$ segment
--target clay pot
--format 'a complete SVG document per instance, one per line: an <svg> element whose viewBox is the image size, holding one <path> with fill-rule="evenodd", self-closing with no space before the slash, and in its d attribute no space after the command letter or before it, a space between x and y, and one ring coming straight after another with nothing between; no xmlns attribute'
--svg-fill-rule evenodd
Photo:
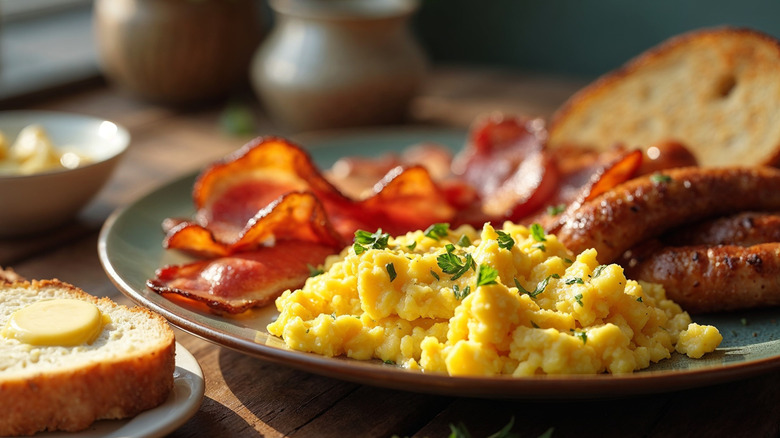
<svg viewBox="0 0 780 438"><path fill-rule="evenodd" d="M110 81L140 97L155 101L171 103L185 103L206 100L224 96L239 83L246 82L249 62L261 39L263 26L260 5L257 0L96 0L94 10L95 31L101 69Z"/></svg>
<svg viewBox="0 0 780 438"><path fill-rule="evenodd" d="M401 121L406 114L409 102L415 95L424 79L426 68L426 57L408 29L408 19L418 6L415 0L268 0L275 14L275 26L254 57L251 69L251 80L256 92L272 119L289 129L299 131L394 123Z"/></svg>

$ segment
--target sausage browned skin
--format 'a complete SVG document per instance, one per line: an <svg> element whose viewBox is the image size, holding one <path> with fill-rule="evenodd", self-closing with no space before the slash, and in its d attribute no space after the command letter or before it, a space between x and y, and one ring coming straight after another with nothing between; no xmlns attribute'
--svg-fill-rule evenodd
<svg viewBox="0 0 780 438"><path fill-rule="evenodd" d="M760 212L744 212L733 215L709 220L685 226L678 230L671 231L660 238L662 244L670 246L709 245L729 245L750 246L762 243L780 242L780 213Z"/></svg>
<svg viewBox="0 0 780 438"><path fill-rule="evenodd" d="M589 248L595 248L598 252L598 260L602 263L608 263L617 259L623 252L648 239L656 237L671 228L715 216L755 210L780 210L780 169L765 167L735 168L710 168L688 167L666 171L633 179L622 184L585 203L578 209L557 229L548 231L557 234L559 239L573 251L578 253Z"/></svg>
<svg viewBox="0 0 780 438"><path fill-rule="evenodd" d="M697 313L743 309L764 306L780 305L780 243L766 243L746 247L731 245L709 246L705 245L663 248L644 261L632 267L626 267L626 273L628 277L661 284L665 287L668 297L680 305L683 309L692 313Z"/></svg>

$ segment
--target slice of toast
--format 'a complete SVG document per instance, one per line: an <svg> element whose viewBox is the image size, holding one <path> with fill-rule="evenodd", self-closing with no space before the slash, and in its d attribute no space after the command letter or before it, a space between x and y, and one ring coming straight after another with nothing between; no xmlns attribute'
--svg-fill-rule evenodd
<svg viewBox="0 0 780 438"><path fill-rule="evenodd" d="M59 298L77 299L92 302L109 321L93 343L70 347L30 345L9 337L0 336L0 435L27 435L46 430L77 431L85 429L96 420L127 418L159 405L167 399L173 387L175 344L174 334L164 318L144 308L130 308L116 304L107 298L98 299L69 284L55 280L0 283L0 330L4 327L13 312L38 301Z"/></svg>
<svg viewBox="0 0 780 438"><path fill-rule="evenodd" d="M570 143L604 150L618 143L628 147L647 148L664 141L675 140L689 147L701 166L780 164L780 88L780 43L770 36L753 30L724 27L695 31L675 37L647 51L617 70L607 74L575 94L553 115L549 128L549 143L551 148Z"/></svg>

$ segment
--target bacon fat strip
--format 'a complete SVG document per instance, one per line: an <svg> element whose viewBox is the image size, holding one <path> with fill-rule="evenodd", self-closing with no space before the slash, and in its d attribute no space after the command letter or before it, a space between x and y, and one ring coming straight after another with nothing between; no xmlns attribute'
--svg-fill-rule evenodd
<svg viewBox="0 0 780 438"><path fill-rule="evenodd" d="M780 305L780 243L767 243L744 247L735 245L667 247L656 252L646 260L626 269L627 277L661 284L666 288L667 296L687 311L694 313L735 310L764 306Z"/></svg>
<svg viewBox="0 0 780 438"><path fill-rule="evenodd" d="M714 216L753 210L780 210L780 169L765 167L737 168L710 168L688 167L668 170L658 174L648 175L630 180L585 203L556 229L547 231L557 234L560 241L575 253L594 247L598 252L598 258L601 263L608 263L615 260L627 250L674 227Z"/></svg>

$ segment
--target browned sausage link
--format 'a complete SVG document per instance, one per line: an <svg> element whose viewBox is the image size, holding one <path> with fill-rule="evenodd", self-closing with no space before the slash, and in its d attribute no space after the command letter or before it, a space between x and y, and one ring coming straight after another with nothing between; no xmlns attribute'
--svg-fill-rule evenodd
<svg viewBox="0 0 780 438"><path fill-rule="evenodd" d="M707 246L666 247L635 266L626 268L627 277L661 284L665 287L668 297L680 305L683 309L693 313L697 313L743 309L761 306L771 306L780 304L780 243L767 243L746 247L729 245Z"/></svg>
<svg viewBox="0 0 780 438"><path fill-rule="evenodd" d="M559 229L548 231L556 233L561 241L576 253L589 248L597 248L599 261L604 264L613 261L628 249L643 241L657 236L670 228L714 216L753 210L780 210L780 169L764 167L748 168L722 168L718 169L690 167L666 170L661 174L649 175L633 179L585 203L568 218Z"/></svg>
<svg viewBox="0 0 780 438"><path fill-rule="evenodd" d="M745 212L734 215L710 220L685 226L677 230L672 231L661 237L662 244L672 246L705 245L730 245L749 246L763 243L780 242L780 213L754 212Z"/></svg>

